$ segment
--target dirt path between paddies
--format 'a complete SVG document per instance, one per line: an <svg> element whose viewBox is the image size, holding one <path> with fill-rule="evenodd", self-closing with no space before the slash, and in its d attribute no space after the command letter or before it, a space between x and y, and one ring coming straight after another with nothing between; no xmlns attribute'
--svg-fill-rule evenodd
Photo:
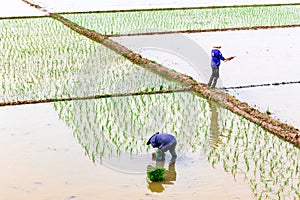
<svg viewBox="0 0 300 200"><path fill-rule="evenodd" d="M192 33L196 33L215 32L236 31L247 30L257 30L266 29L285 28L295 28L300 27L300 24L295 24L291 25L282 25L266 26L262 26L242 27L237 27L225 28L211 29L191 30L179 30L171 31L151 32L147 32L135 33L115 34L108 34L105 36L112 37L116 37L133 36L152 35L162 35L171 34L188 33L186 34Z"/></svg>

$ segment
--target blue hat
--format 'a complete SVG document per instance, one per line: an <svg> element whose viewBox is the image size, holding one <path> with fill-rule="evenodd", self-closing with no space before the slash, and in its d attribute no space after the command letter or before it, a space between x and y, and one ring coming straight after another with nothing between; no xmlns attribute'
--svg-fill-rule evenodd
<svg viewBox="0 0 300 200"><path fill-rule="evenodd" d="M151 140L155 135L159 134L159 132L156 133L150 137L146 144L147 145L149 145Z"/></svg>

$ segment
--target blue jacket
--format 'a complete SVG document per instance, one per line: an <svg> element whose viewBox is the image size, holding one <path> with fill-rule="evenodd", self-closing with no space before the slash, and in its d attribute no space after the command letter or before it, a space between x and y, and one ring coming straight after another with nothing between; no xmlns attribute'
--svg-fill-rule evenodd
<svg viewBox="0 0 300 200"><path fill-rule="evenodd" d="M220 61L221 60L225 60L225 59L219 49L212 49L211 54L211 67L214 67L219 68L220 64L221 64Z"/></svg>
<svg viewBox="0 0 300 200"><path fill-rule="evenodd" d="M177 142L175 137L173 135L165 133L156 133L151 137L147 143L147 145L151 144L153 148L165 149L170 146L176 142Z"/></svg>

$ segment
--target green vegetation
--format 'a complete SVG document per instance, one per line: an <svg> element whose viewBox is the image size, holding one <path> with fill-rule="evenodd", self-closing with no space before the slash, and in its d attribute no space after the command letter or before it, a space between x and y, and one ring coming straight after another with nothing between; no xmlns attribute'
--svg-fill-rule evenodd
<svg viewBox="0 0 300 200"><path fill-rule="evenodd" d="M150 147L145 145L148 136L159 130L172 133L178 138L177 149L179 153L193 152L196 157L200 153L207 155L207 160L212 166L221 168L234 177L243 176L257 199L298 199L300 188L300 159L300 150L250 122L191 93L145 95L130 97L118 97L84 101L62 102L52 103L60 118L72 129L74 136L93 162L100 162L104 159L117 158L122 157L122 152L138 156L143 153L149 152ZM1 31L0 36L1 53L0 64L1 83L0 101L12 101L34 99L77 96L111 93L158 90L164 88L179 88L176 84L165 80L135 65L108 49L72 31L50 18L37 18L35 19L0 20ZM83 26L101 33L128 33L133 30L163 29L176 30L240 27L262 25L278 25L299 23L299 6L290 7L286 7L209 9L205 10L192 9L190 10L156 11L69 15L65 15L70 19Z"/></svg>
<svg viewBox="0 0 300 200"><path fill-rule="evenodd" d="M90 155L92 159L100 161L103 157L106 158L119 157L121 152L125 151L134 154L145 153L149 151L150 146L145 145L149 135L161 130L174 133L178 139L177 150L184 151L192 146L196 148L194 140L198 140L208 136L209 130L208 106L205 99L199 98L189 93L174 93L172 94L167 94L145 95L128 97L100 99L89 101L85 101L63 102L55 103L55 109L59 111L60 118L64 120L74 131L74 135L78 138L80 143L86 150L87 155ZM196 111L191 114L190 110ZM200 142L206 142L205 140Z"/></svg>
<svg viewBox="0 0 300 200"><path fill-rule="evenodd" d="M78 24L79 25L103 34L121 34L145 32L170 31L187 30L195 30L214 29L225 28L246 27L261 26L284 25L299 24L300 18L300 6L275 6L271 7L245 7L204 9L187 9L179 10L151 11L106 13L86 14L67 14L63 16Z"/></svg>
<svg viewBox="0 0 300 200"><path fill-rule="evenodd" d="M35 99L84 96L89 95L113 93L120 93L146 90L150 88L157 90L161 87L166 88L177 88L176 84L167 81L133 64L122 56L121 56L99 44L92 41L72 31L55 20L48 18L36 18L34 19L0 20L0 25L1 29L0 36L1 53L0 62L0 83L1 87L0 94L0 101L11 101ZM137 76L145 79L136 79Z"/></svg>
<svg viewBox="0 0 300 200"><path fill-rule="evenodd" d="M147 172L147 176L150 180L155 182L162 181L164 179L164 175L166 170L163 168L154 168L152 169Z"/></svg>
<svg viewBox="0 0 300 200"><path fill-rule="evenodd" d="M209 152L208 158L213 167L223 167L226 172L230 173L235 177L241 175L250 186L254 195L258 199L297 199L299 195L300 184L299 180L300 174L299 170L300 162L299 158L300 154L300 150L287 142L283 142L282 140L257 126L238 116L231 115L230 120L226 120L222 117L222 124L226 131L222 132L223 136L219 144L218 149L214 149ZM223 110L224 114L229 111Z"/></svg>
<svg viewBox="0 0 300 200"><path fill-rule="evenodd" d="M273 199L279 197L283 199L292 199L297 197L300 185L299 178L300 174L299 165L300 150L289 143L285 142L256 125L229 111L212 104L206 100L189 93L177 93L175 94L163 94L93 100L55 103L55 108L59 113L60 118L72 128L74 135L85 150L87 155L95 162L101 162L116 158L133 155L138 156L150 151L149 146L145 145L149 135L158 130L175 134L178 141L177 153L194 152L194 156L207 155L207 160L213 167L223 168L225 172L230 173L234 177L244 177L256 198Z"/></svg>

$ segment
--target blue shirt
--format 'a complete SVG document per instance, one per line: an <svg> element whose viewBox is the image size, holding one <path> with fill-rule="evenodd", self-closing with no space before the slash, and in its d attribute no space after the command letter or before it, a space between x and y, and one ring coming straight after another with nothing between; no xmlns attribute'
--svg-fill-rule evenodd
<svg viewBox="0 0 300 200"><path fill-rule="evenodd" d="M150 139L150 144L155 148L164 149L170 146L176 142L177 142L174 136L170 134L164 133L161 133L153 135Z"/></svg>
<svg viewBox="0 0 300 200"><path fill-rule="evenodd" d="M211 67L214 67L219 68L220 64L221 64L220 62L221 60L225 60L225 59L219 49L212 49L211 54Z"/></svg>

